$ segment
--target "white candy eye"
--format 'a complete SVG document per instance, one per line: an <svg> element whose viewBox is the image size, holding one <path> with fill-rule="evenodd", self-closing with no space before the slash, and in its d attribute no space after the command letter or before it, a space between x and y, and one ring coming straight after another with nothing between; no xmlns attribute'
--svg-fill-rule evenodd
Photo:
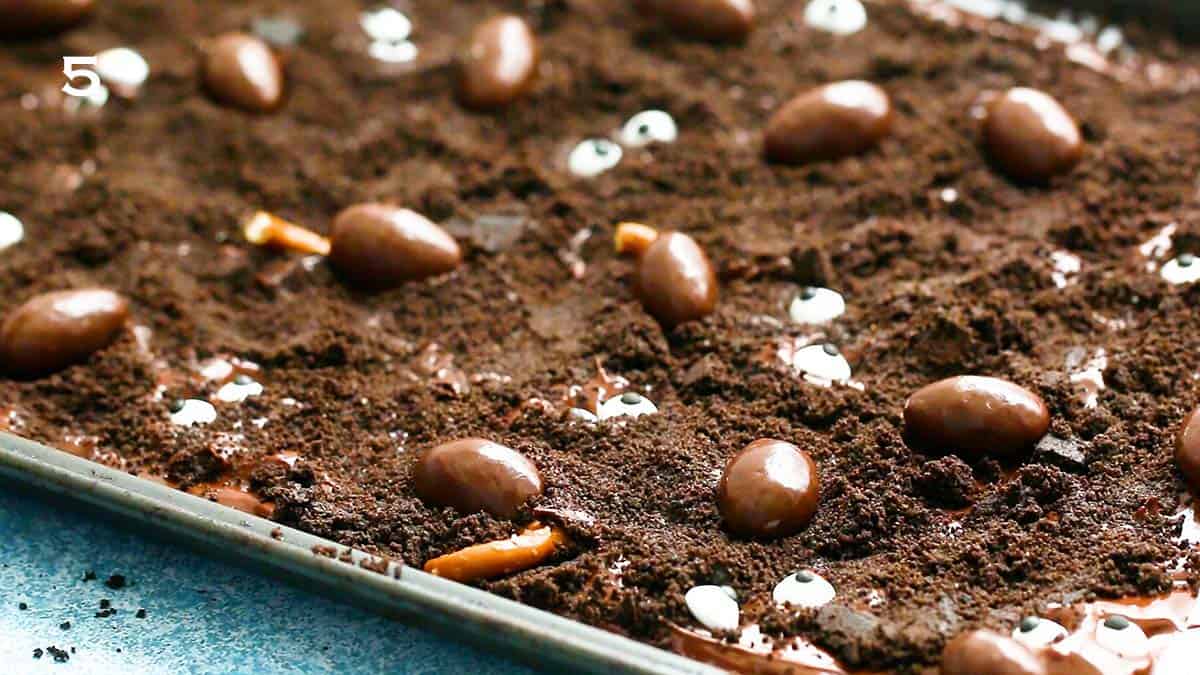
<svg viewBox="0 0 1200 675"><path fill-rule="evenodd" d="M649 399L635 392L626 392L620 395L610 398L600 405L598 411L598 417L601 421L621 416L636 417L644 415L657 413L658 409Z"/></svg>
<svg viewBox="0 0 1200 675"><path fill-rule="evenodd" d="M0 251L20 242L23 238L24 234L24 230L22 222L13 215L7 212L0 211Z"/></svg>
<svg viewBox="0 0 1200 675"><path fill-rule="evenodd" d="M102 51L96 55L97 62L96 71L103 81L115 88L129 92L135 90L143 84L148 77L150 69L145 59L137 52L128 48L120 47Z"/></svg>
<svg viewBox="0 0 1200 675"><path fill-rule="evenodd" d="M1096 627L1096 640L1098 644L1121 657L1128 658L1137 658L1145 656L1149 649L1149 641L1142 628L1123 616L1114 614L1107 617Z"/></svg>
<svg viewBox="0 0 1200 675"><path fill-rule="evenodd" d="M569 411L570 418L589 423L595 423L598 421L598 417L590 411L584 408L572 407Z"/></svg>
<svg viewBox="0 0 1200 675"><path fill-rule="evenodd" d="M845 303L843 297L838 293L827 288L813 287L806 287L795 297L789 307L789 314L793 322L804 324L825 324L842 315L845 310Z"/></svg>
<svg viewBox="0 0 1200 675"><path fill-rule="evenodd" d="M231 381L223 385L216 393L216 398L222 401L235 403L243 401L248 397L260 395L263 391L263 386L248 376L243 374L239 374Z"/></svg>
<svg viewBox="0 0 1200 675"><path fill-rule="evenodd" d="M407 40L412 30L412 23L405 14L392 7L383 7L363 12L360 16L360 25L370 38L377 41L400 42Z"/></svg>
<svg viewBox="0 0 1200 675"><path fill-rule="evenodd" d="M1161 270L1161 276L1170 283L1175 284L1191 283L1200 280L1200 261L1193 254L1183 253L1164 264Z"/></svg>
<svg viewBox="0 0 1200 675"><path fill-rule="evenodd" d="M822 345L811 345L796 351L791 360L791 366L808 381L823 386L829 386L835 382L843 382L850 379L851 371L848 361L841 354L835 345L827 343Z"/></svg>
<svg viewBox="0 0 1200 675"><path fill-rule="evenodd" d="M811 0L804 11L804 21L809 27L838 35L849 35L857 32L864 28L867 22L867 16L866 11L860 0Z"/></svg>
<svg viewBox="0 0 1200 675"><path fill-rule="evenodd" d="M740 610L737 602L724 587L713 585L702 585L690 589L685 595L685 602L693 617L701 624L710 630L719 631L729 631L736 630L740 622Z"/></svg>
<svg viewBox="0 0 1200 675"><path fill-rule="evenodd" d="M1053 621L1033 616L1029 616L1024 618L1012 632L1013 639L1033 649L1048 646L1066 637L1069 633L1064 627Z"/></svg>
<svg viewBox="0 0 1200 675"><path fill-rule="evenodd" d="M795 608L818 608L827 604L833 600L836 595L834 587L826 580L820 576L808 570L801 570L786 577L775 586L772 596L774 601L777 605L788 604Z"/></svg>
<svg viewBox="0 0 1200 675"><path fill-rule="evenodd" d="M585 139L573 149L568 157L568 169L575 175L588 178L596 176L614 167L620 162L623 152L620 146L608 139Z"/></svg>
<svg viewBox="0 0 1200 675"><path fill-rule="evenodd" d="M173 423L183 426L191 426L195 424L207 424L213 422L217 416L216 409L207 401L197 399L175 400L170 406L170 418Z"/></svg>
<svg viewBox="0 0 1200 675"><path fill-rule="evenodd" d="M629 119L622 128L620 135L621 142L630 147L641 147L655 142L666 143L673 143L677 137L677 127L675 122L669 114L660 110L647 110L636 114Z"/></svg>

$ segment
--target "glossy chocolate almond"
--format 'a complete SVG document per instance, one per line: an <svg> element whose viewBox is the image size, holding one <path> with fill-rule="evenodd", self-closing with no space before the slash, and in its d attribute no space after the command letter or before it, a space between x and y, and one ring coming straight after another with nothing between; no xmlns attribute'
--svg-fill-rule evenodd
<svg viewBox="0 0 1200 675"><path fill-rule="evenodd" d="M984 630L977 630L959 634L943 648L941 671L942 675L1048 675L1045 666L1035 653L1012 638Z"/></svg>
<svg viewBox="0 0 1200 675"><path fill-rule="evenodd" d="M923 449L940 452L959 452L971 457L1010 457L1028 450L1047 432L1050 421L1049 411L1040 397L1027 389L1008 381L991 377L959 376L946 379L927 385L910 396L905 405L903 416L906 436Z"/></svg>
<svg viewBox="0 0 1200 675"><path fill-rule="evenodd" d="M269 46L263 41L255 37L240 33L227 33L216 38L206 48L203 71L205 86L213 97L222 102L252 112L267 112L278 106L282 100L284 88L284 73L279 61Z"/></svg>
<svg viewBox="0 0 1200 675"><path fill-rule="evenodd" d="M343 276L360 286L371 288L387 288L449 272L461 263L461 250L454 238L438 225L414 211L380 203L366 203L349 207L335 217L331 239L330 261Z"/></svg>
<svg viewBox="0 0 1200 675"><path fill-rule="evenodd" d="M893 110L889 97L880 87L864 81L843 81L822 86L791 99L772 116L765 130L764 147L767 158L775 162L797 164L841 158L862 152L876 145L891 131Z"/></svg>
<svg viewBox="0 0 1200 675"><path fill-rule="evenodd" d="M1009 90L989 104L983 128L984 143L991 159L1005 173L1018 181L1043 182L1054 176L1068 172L1081 160L1084 148L1082 136L1074 119L1055 99L1040 91L1019 86Z"/></svg>
<svg viewBox="0 0 1200 675"><path fill-rule="evenodd" d="M1185 417L1177 435L1175 456L1177 464L1189 488L1200 495L1200 406Z"/></svg>
<svg viewBox="0 0 1200 675"><path fill-rule="evenodd" d="M675 32L689 37L717 42L722 41L739 41L745 39L753 28L756 13L753 0L634 0L634 5L642 14L655 17L667 25Z"/></svg>
<svg viewBox="0 0 1200 675"><path fill-rule="evenodd" d="M128 302L121 296L106 289L81 289L52 292L36 296L8 314L0 328L0 362L6 372L23 376L32 376L50 373L86 359L93 353L111 344L120 332L128 316Z"/></svg>
<svg viewBox="0 0 1200 675"><path fill-rule="evenodd" d="M537 69L539 50L536 37L525 21L513 15L503 15L489 19L474 29L460 59L458 95L464 105L479 109L505 106L526 93L534 81Z"/></svg>
<svg viewBox="0 0 1200 675"><path fill-rule="evenodd" d="M439 445L423 453L416 463L413 474L413 486L418 496L428 504L453 507L464 514L485 511L499 517L510 518L531 498L542 493L543 487L541 478L534 464L519 452L500 444L480 438L467 438Z"/></svg>
<svg viewBox="0 0 1200 675"><path fill-rule="evenodd" d="M77 23L90 14L95 4L94 0L0 0L0 35L27 36L45 35L63 30Z"/></svg>
<svg viewBox="0 0 1200 675"><path fill-rule="evenodd" d="M815 514L819 501L819 484L816 466L809 455L791 443L772 439L759 439L749 444L728 462L718 486L717 497L718 505L727 528L736 534L752 537L775 538L792 534L804 528Z"/></svg>
<svg viewBox="0 0 1200 675"><path fill-rule="evenodd" d="M649 246L639 260L636 275L636 292L646 310L668 328L706 316L714 311L718 298L718 286L714 270L703 250L690 236L676 232L664 232Z"/></svg>

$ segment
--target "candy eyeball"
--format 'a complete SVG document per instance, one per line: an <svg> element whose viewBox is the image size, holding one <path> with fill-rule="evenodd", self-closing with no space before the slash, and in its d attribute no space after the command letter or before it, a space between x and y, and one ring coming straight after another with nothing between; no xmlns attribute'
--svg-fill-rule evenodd
<svg viewBox="0 0 1200 675"><path fill-rule="evenodd" d="M803 376L806 381L823 386L830 386L835 382L845 382L851 378L851 370L848 362L835 345L828 343L820 345L810 345L799 350L792 356L791 364L792 368Z"/></svg>
<svg viewBox="0 0 1200 675"><path fill-rule="evenodd" d="M804 14L804 21L809 27L842 36L853 34L863 29L867 23L867 15L864 7L860 0L812 0L806 7Z"/></svg>
<svg viewBox="0 0 1200 675"><path fill-rule="evenodd" d="M620 139L623 144L630 147L642 147L654 142L665 143L671 143L675 141L678 133L676 124L670 114L660 110L647 110L638 113L630 118L624 125L620 132Z"/></svg>
<svg viewBox="0 0 1200 675"><path fill-rule="evenodd" d="M570 172L578 176L588 178L597 176L615 167L621 160L623 153L621 146L607 139L596 138L582 141L569 154L567 161Z"/></svg>
<svg viewBox="0 0 1200 675"><path fill-rule="evenodd" d="M809 324L814 325L825 324L842 315L845 311L845 303L843 297L838 293L827 288L815 287L806 287L794 298L789 307L789 315L793 322L801 324Z"/></svg>
<svg viewBox="0 0 1200 675"><path fill-rule="evenodd" d="M99 52L96 56L96 71L103 81L114 87L130 91L135 90L143 84L148 77L150 71L149 64L139 53L131 49L123 47L118 47Z"/></svg>
<svg viewBox="0 0 1200 675"><path fill-rule="evenodd" d="M1106 617L1096 628L1096 641L1103 647L1123 658L1137 658L1145 656L1149 650L1149 641L1142 628L1124 616L1114 614Z"/></svg>
<svg viewBox="0 0 1200 675"><path fill-rule="evenodd" d="M1200 259L1189 253L1183 253L1164 264L1161 270L1161 276L1170 283L1175 284L1191 283L1200 280Z"/></svg>
<svg viewBox="0 0 1200 675"><path fill-rule="evenodd" d="M834 587L824 578L809 570L801 570L786 577L775 586L772 595L774 602L778 605L789 605L795 608L819 608L831 602L836 595Z"/></svg>
<svg viewBox="0 0 1200 675"><path fill-rule="evenodd" d="M15 216L7 212L0 211L0 250L4 250L20 242L24 236L24 228L22 222Z"/></svg>
<svg viewBox="0 0 1200 675"><path fill-rule="evenodd" d="M723 587L714 585L701 585L690 589L685 595L685 603L693 616L699 623L710 630L717 631L732 631L738 628L740 621L740 610L737 602Z"/></svg>
<svg viewBox="0 0 1200 675"><path fill-rule="evenodd" d="M248 376L240 373L231 381L223 385L216 393L217 400L233 403L241 402L250 397L260 395L263 391L263 386Z"/></svg>
<svg viewBox="0 0 1200 675"><path fill-rule="evenodd" d="M598 411L598 419L602 421L620 416L637 417L644 415L657 413L658 409L649 399L635 392L626 392L620 395L609 398L600 405Z"/></svg>
<svg viewBox="0 0 1200 675"><path fill-rule="evenodd" d="M1061 625L1051 620L1033 616L1027 616L1021 620L1019 624L1012 630L1012 638L1030 648L1034 649L1047 646L1067 637L1068 631Z"/></svg>
<svg viewBox="0 0 1200 675"><path fill-rule="evenodd" d="M197 424L207 424L213 422L217 416L216 409L207 401L196 399L189 399L185 400L175 400L169 406L170 418L173 423L182 426L191 426Z"/></svg>
<svg viewBox="0 0 1200 675"><path fill-rule="evenodd" d="M377 41L400 42L407 40L412 30L412 23L406 15L392 7L382 7L363 12L360 16L360 25L370 38Z"/></svg>

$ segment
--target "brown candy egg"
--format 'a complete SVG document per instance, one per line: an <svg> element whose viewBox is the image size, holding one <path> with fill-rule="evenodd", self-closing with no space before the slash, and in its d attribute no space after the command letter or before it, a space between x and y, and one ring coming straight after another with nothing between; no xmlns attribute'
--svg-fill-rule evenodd
<svg viewBox="0 0 1200 675"><path fill-rule="evenodd" d="M278 106L283 99L284 79L283 69L275 54L266 43L258 38L240 33L226 33L216 38L206 48L203 67L203 74L205 86L214 98L224 103L252 112L267 112Z"/></svg>
<svg viewBox="0 0 1200 675"><path fill-rule="evenodd" d="M1200 493L1200 406L1185 417L1177 436L1175 458L1181 472L1191 490Z"/></svg>
<svg viewBox="0 0 1200 675"><path fill-rule="evenodd" d="M715 272L705 253L690 236L676 232L663 232L649 245L639 259L636 274L636 293L648 312L668 328L706 316L714 311L718 298L718 287Z"/></svg>
<svg viewBox="0 0 1200 675"><path fill-rule="evenodd" d="M36 296L11 312L0 326L0 364L6 372L23 376L32 376L50 373L85 359L96 351L107 346L116 338L128 316L128 302L121 296L106 289L81 289L52 292Z"/></svg>
<svg viewBox="0 0 1200 675"><path fill-rule="evenodd" d="M1054 98L1038 90L1022 87L1009 90L988 104L983 127L983 140L991 160L1005 173L1018 181L1043 182L1056 175L1069 172L1082 158L1084 146L1081 133L1074 119Z"/></svg>
<svg viewBox="0 0 1200 675"><path fill-rule="evenodd" d="M347 208L338 214L333 222L329 260L342 275L358 286L380 289L449 272L460 264L462 255L458 243L444 229L415 211L379 203L364 203Z"/></svg>
<svg viewBox="0 0 1200 675"><path fill-rule="evenodd" d="M770 161L795 164L836 159L862 152L876 145L890 132L894 115L890 99L884 90L872 83L852 80L828 84L792 98L770 118L765 131L764 142L765 154Z"/></svg>
<svg viewBox="0 0 1200 675"><path fill-rule="evenodd" d="M94 0L0 0L0 35L27 36L44 35L65 29L79 22L91 12L95 4Z"/></svg>
<svg viewBox="0 0 1200 675"><path fill-rule="evenodd" d="M634 0L634 6L642 13L659 19L677 33L690 37L717 42L722 41L739 41L745 39L753 27L756 11L752 0Z"/></svg>
<svg viewBox="0 0 1200 675"><path fill-rule="evenodd" d="M540 495L543 489L542 480L534 464L518 451L488 440L476 438L467 438L439 445L425 452L419 459L413 471L413 483L415 491L422 500L433 505L452 507L463 513L485 511L499 517L510 518L531 498Z"/></svg>
<svg viewBox="0 0 1200 675"><path fill-rule="evenodd" d="M973 457L1011 457L1029 449L1047 432L1050 421L1049 411L1041 398L1027 389L1008 381L991 377L959 376L938 381L922 388L910 396L905 405L903 414L906 437L924 448L936 451L958 451Z"/></svg>
<svg viewBox="0 0 1200 675"><path fill-rule="evenodd" d="M976 630L960 634L949 642L943 649L941 671L942 675L1047 675L1047 671L1041 659L1029 649L1012 638L984 630Z"/></svg>
<svg viewBox="0 0 1200 675"><path fill-rule="evenodd" d="M737 535L765 538L783 537L803 529L814 516L819 500L819 484L816 466L809 455L792 444L781 440L760 439L751 443L729 460L719 483L717 493L718 506L728 529Z"/></svg>
<svg viewBox="0 0 1200 675"><path fill-rule="evenodd" d="M531 29L521 18L509 14L489 19L475 28L461 56L458 88L459 98L465 106L479 109L500 107L510 103L527 92L534 80L537 71L539 50L537 40Z"/></svg>

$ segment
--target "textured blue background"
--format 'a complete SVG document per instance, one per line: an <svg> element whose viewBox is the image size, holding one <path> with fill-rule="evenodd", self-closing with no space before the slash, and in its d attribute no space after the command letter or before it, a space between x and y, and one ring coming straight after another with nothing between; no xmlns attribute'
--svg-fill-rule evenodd
<svg viewBox="0 0 1200 675"><path fill-rule="evenodd" d="M0 665L5 672L24 673L493 673L501 675L529 675L533 672L493 654L302 592L296 587L141 536L81 512L17 494L0 482ZM48 653L36 661L32 650L51 645L76 650L67 663L55 663ZM124 574L132 584L117 591L102 583L112 573ZM108 598L119 612L110 618L95 618L101 598ZM83 582L84 571L95 570L97 580ZM137 619L134 615L138 608L146 608L147 618ZM29 610L18 611L19 602L28 602ZM68 631L58 627L65 621L72 623Z"/></svg>

